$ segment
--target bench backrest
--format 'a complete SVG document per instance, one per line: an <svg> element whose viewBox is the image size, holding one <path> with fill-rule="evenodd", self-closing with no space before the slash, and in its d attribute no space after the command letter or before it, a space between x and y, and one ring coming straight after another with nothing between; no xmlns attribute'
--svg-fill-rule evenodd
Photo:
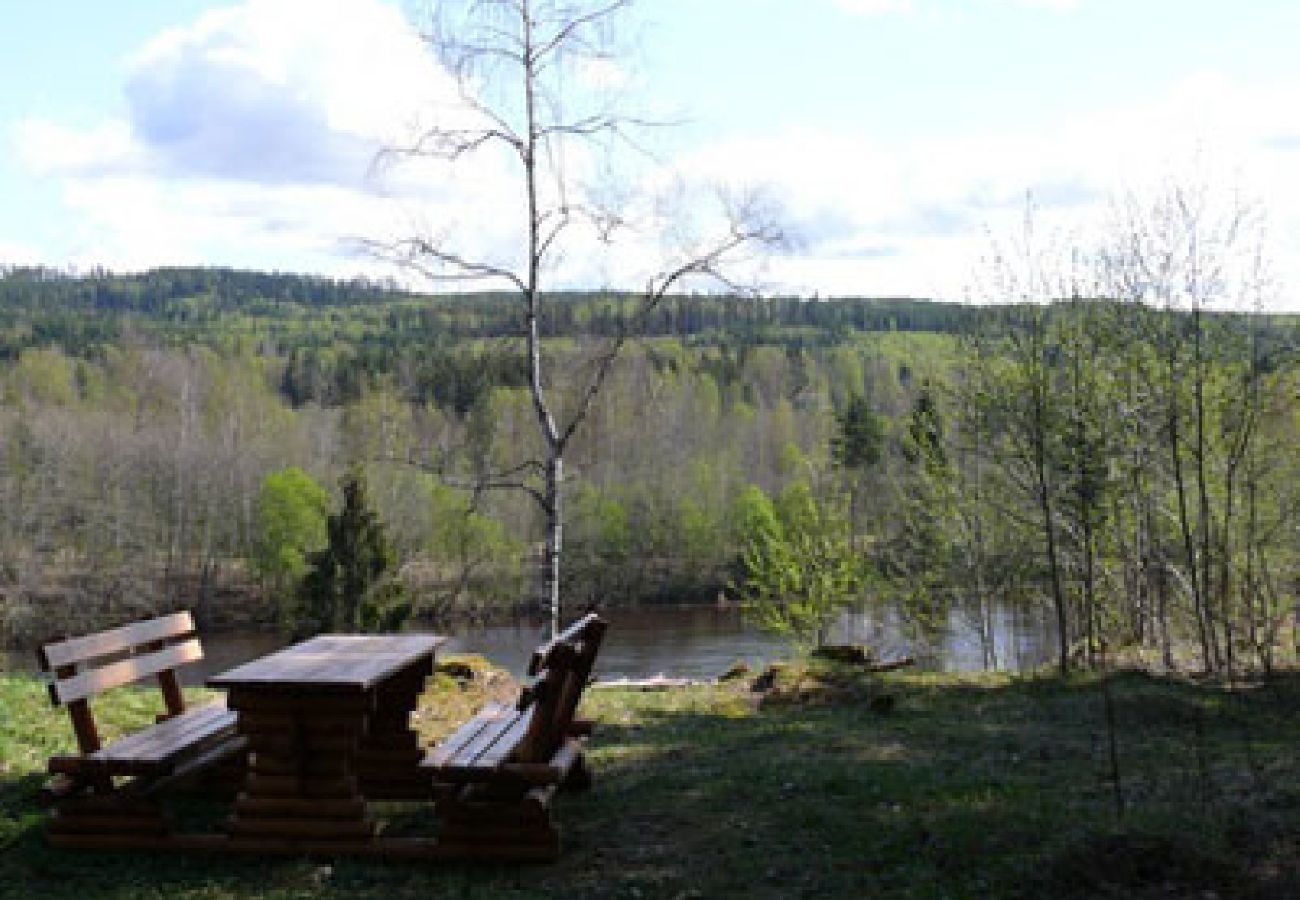
<svg viewBox="0 0 1300 900"><path fill-rule="evenodd" d="M591 612L573 624L561 634L535 651L530 661L528 674L537 680L521 694L520 709L532 705L531 718L528 729L514 756L517 762L544 762L552 756L568 736L579 701L588 681L608 622Z"/></svg>
<svg viewBox="0 0 1300 900"><path fill-rule="evenodd" d="M93 753L101 747L88 704L89 698L104 691L156 675L167 710L163 719L181 714L186 708L175 670L179 666L202 659L202 650L190 612L179 612L83 636L49 642L38 648L38 659L43 670L50 674L49 691L52 704L68 706L81 753Z"/></svg>

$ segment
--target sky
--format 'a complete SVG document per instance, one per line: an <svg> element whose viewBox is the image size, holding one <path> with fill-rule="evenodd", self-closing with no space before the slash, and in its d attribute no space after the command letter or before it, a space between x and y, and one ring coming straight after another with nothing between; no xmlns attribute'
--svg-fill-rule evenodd
<svg viewBox="0 0 1300 900"><path fill-rule="evenodd" d="M1273 278L1262 302L1268 308L1300 311L1300 2L1280 0L642 0L614 33L617 55L575 71L566 88L576 103L599 93L635 113L667 124L637 137L646 152L605 160L591 148L576 148L563 164L575 194L586 187L627 202L640 229L617 245L575 230L548 272L552 284L569 287L639 287L684 249L707 246L720 196L758 195L791 240L783 248L737 261L737 270L772 294L971 298L993 246L1021 231L1030 204L1036 229L1065 244L1084 244L1112 224L1118 198L1153 195L1172 183L1201 187L1225 206L1247 206L1260 229ZM377 154L432 123L459 122L454 81L419 37L427 13L413 0L132 0L118 3L0 1L0 263L132 271L162 265L208 264L345 277L418 278L374 249L400 237L426 237L467 258L515 267L523 244L517 173L499 153L447 164L379 164Z"/></svg>

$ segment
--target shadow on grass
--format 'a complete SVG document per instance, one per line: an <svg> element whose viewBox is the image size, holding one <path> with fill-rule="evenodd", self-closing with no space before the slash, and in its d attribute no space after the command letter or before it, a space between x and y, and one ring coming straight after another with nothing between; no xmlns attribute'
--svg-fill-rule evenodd
<svg viewBox="0 0 1300 900"><path fill-rule="evenodd" d="M0 895L56 897L546 897L960 897L1242 897L1260 900L1300 896L1295 860L1300 781L1296 760L1300 679L1290 674L1240 691L1131 673L1110 676L1123 813L1117 808L1100 678L956 680L904 675L872 679L841 671L819 674L781 703L758 708L742 687L694 688L657 694L591 691L585 711L600 721L589 755L596 783L590 792L561 795L554 811L565 837L561 861L544 867L506 867L71 853L48 849L39 835L38 778L0 781L3 820L15 834L0 857Z"/></svg>
<svg viewBox="0 0 1300 900"><path fill-rule="evenodd" d="M747 884L747 896L1184 896L1300 897L1294 863L1298 778L1295 760L1297 678L1291 674L1241 691L1123 672L1106 679L985 679L956 686L925 678L888 678L876 683L894 702L873 705L870 693L833 687L824 703L815 690L800 692L812 703L772 707L752 717L721 716L644 701L635 722L605 730L598 758L605 778L580 831L621 872L640 872L655 896L674 896L670 886L691 890L686 861L708 860L695 888L704 896L727 895ZM1102 683L1114 701L1119 802L1111 766Z"/></svg>

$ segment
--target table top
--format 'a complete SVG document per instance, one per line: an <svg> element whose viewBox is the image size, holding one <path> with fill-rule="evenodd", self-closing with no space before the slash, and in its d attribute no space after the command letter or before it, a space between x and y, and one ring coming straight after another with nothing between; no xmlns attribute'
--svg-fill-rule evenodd
<svg viewBox="0 0 1300 900"><path fill-rule="evenodd" d="M213 687L274 690L311 689L352 690L368 690L403 668L433 654L448 639L444 636L431 634L403 634L399 635L320 635L208 678L207 683Z"/></svg>

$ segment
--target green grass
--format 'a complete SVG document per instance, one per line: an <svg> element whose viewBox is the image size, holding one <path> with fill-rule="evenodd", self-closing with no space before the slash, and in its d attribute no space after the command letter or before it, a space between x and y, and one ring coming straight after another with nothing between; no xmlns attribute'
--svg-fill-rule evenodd
<svg viewBox="0 0 1300 900"><path fill-rule="evenodd" d="M924 898L1292 898L1300 896L1300 674L1237 690L1125 673L1108 678L1116 718L1124 813L1119 817L1110 772L1102 679L1028 679L921 675L861 676L845 669L790 666L761 706L743 683L654 693L613 690L589 691L584 711L601 722L589 754L596 781L592 792L562 796L555 809L566 843L558 864L527 867L463 866L65 853L44 846L35 794L46 755L70 748L70 731L62 710L50 710L37 683L19 676L0 677L0 896L236 898L345 897L570 898L855 897ZM438 679L420 723L433 736L452 724L435 709L453 698L458 712L475 698L448 679ZM147 703L129 693L99 712L109 732L148 718Z"/></svg>

